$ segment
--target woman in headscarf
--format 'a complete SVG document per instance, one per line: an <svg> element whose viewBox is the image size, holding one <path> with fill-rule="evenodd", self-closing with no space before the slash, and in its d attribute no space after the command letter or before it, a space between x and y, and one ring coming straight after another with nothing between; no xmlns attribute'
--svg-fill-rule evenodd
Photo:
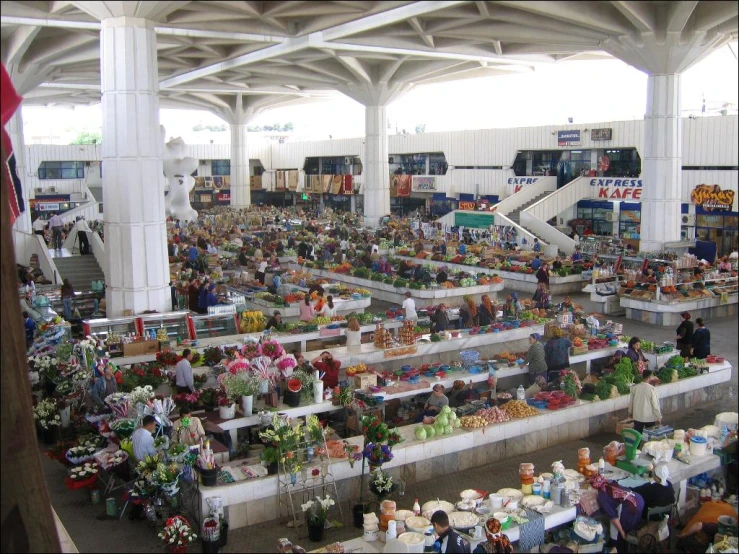
<svg viewBox="0 0 739 554"><path fill-rule="evenodd" d="M537 382L538 378L543 378L546 383L547 369L544 346L542 342L542 336L538 333L532 333L529 338L530 345L525 362L528 367L530 383L532 385Z"/></svg>
<svg viewBox="0 0 739 554"><path fill-rule="evenodd" d="M676 331L676 345L680 352L680 355L684 357L690 357L692 352L692 342L694 329L693 322L691 321L691 314L688 312L684 312L680 314L681 316L681 322Z"/></svg>
<svg viewBox="0 0 739 554"><path fill-rule="evenodd" d="M562 307L563 311L568 311L572 313L574 313L575 309L572 301L570 297L571 296L566 296L564 300L563 305Z"/></svg>
<svg viewBox="0 0 739 554"><path fill-rule="evenodd" d="M486 540L478 544L472 553L477 554L512 554L514 551L508 536L501 532L502 528L500 521L494 518L489 518L485 524L485 532Z"/></svg>
<svg viewBox="0 0 739 554"><path fill-rule="evenodd" d="M642 496L644 500L643 519L646 519L648 510L650 508L669 506L675 503L675 496L672 484L669 480L670 476L667 464L661 463L654 468L653 477L653 481L632 489L632 490Z"/></svg>
<svg viewBox="0 0 739 554"><path fill-rule="evenodd" d="M478 310L479 326L486 326L491 324L495 322L496 318L496 310L487 294L483 294L481 298L481 303Z"/></svg>
<svg viewBox="0 0 739 554"><path fill-rule="evenodd" d="M609 518L611 523L610 536L611 540L616 542L617 552L625 552L627 533L638 528L641 521L645 503L643 497L638 493L624 489L614 482L609 482L602 476L598 474L589 479L591 486L598 491L597 500L601 511Z"/></svg>
<svg viewBox="0 0 739 554"><path fill-rule="evenodd" d="M477 308L471 296L465 296L464 299L465 304L460 311L460 315L462 320L461 323L462 328L468 328L477 327L479 323Z"/></svg>
<svg viewBox="0 0 739 554"><path fill-rule="evenodd" d="M461 380L455 380L453 384L452 389L448 395L449 402L449 406L453 408L459 407L465 404L464 391L465 383Z"/></svg>

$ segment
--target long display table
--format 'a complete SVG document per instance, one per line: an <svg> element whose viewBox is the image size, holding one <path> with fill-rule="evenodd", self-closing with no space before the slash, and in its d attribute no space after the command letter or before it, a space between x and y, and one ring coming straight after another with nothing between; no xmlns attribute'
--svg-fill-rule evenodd
<svg viewBox="0 0 739 554"><path fill-rule="evenodd" d="M444 267L454 271L462 271L470 273L491 275L495 274L504 279L507 289L522 292L529 292L533 294L536 290L538 282L535 274L529 274L468 265L404 256L395 256L395 258L415 263L428 264L439 268ZM563 277L556 275L551 275L549 288L552 295L560 295L581 292L583 284L587 279L580 274ZM525 265L518 262L516 265Z"/></svg>
<svg viewBox="0 0 739 554"><path fill-rule="evenodd" d="M668 327L673 326L677 327L681 321L680 313L690 312L694 320L699 317L710 320L720 317L735 317L739 312L738 308L739 296L731 293L726 300L722 301L721 297L703 298L685 302L657 302L633 299L626 296L620 297L620 306L625 309L627 318L655 325Z"/></svg>
<svg viewBox="0 0 739 554"><path fill-rule="evenodd" d="M401 304L405 299L405 293L410 292L412 297L418 302L434 304L445 302L454 305L461 304L464 296L472 296L478 303L483 294L488 294L492 302L496 300L498 292L504 289L504 283L496 283L466 287L417 289L402 287L396 287L392 285L335 272L304 267L296 265L292 268L309 272L316 276L367 289L372 293L372 297L380 300Z"/></svg>
<svg viewBox="0 0 739 554"><path fill-rule="evenodd" d="M497 444L500 453L513 452L522 454L591 435L593 426L602 428L602 422L607 415L627 409L631 397L627 395L596 402L579 401L568 408L556 411L539 410L537 416L475 429L457 429L450 435L420 441L415 438L415 425L398 428L404 441L393 448L394 459L382 467L394 474L399 467L414 465L414 480L419 481L431 478L431 463L442 456L457 455L456 466L474 467L494 461L489 445ZM208 513L207 498L220 497L228 510L229 525L234 529L275 519L278 514L278 475L212 487L200 487L202 513ZM703 392L706 388L731 380L731 364L709 364L709 372L698 376L659 386L657 390L665 413L678 410L678 402L667 402L677 395L684 395L685 401L679 409L688 408L694 392ZM339 485L341 500L346 500L352 489L352 485L341 481L358 478L361 473L361 464L350 465L347 460L332 460L332 472ZM346 439L351 444L361 445L362 436ZM476 455L479 448L485 448L485 455ZM307 468L318 467L316 462ZM447 464L442 464L447 472Z"/></svg>
<svg viewBox="0 0 739 554"><path fill-rule="evenodd" d="M300 309L298 303L293 303L286 307L279 307L263 302L258 299L248 300L244 302L249 310L253 310L260 311L267 316L272 316L274 311L280 311L284 321L296 321L300 315ZM334 302L337 312L342 314L346 314L354 312L363 313L365 309L369 307L371 303L371 297L365 297L357 300L351 299L349 300L335 299Z"/></svg>

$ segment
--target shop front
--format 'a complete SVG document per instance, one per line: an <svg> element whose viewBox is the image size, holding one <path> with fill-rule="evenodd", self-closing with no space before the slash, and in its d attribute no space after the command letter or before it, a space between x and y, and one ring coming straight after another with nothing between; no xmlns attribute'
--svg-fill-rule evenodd
<svg viewBox="0 0 739 554"><path fill-rule="evenodd" d="M700 184L691 191L691 201L695 206L695 221L696 225L695 234L696 240L715 243L717 256L721 257L730 254L739 250L739 231L738 227L739 215L735 206L735 191L724 189L719 185Z"/></svg>

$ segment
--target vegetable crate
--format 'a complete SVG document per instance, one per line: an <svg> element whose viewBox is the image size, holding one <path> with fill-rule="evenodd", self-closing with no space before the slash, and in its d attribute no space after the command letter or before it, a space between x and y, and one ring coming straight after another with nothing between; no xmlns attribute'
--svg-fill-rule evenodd
<svg viewBox="0 0 739 554"><path fill-rule="evenodd" d="M364 374L356 375L354 378L354 382L355 388L360 389L365 389L371 386L377 386L377 375L375 374L366 373Z"/></svg>

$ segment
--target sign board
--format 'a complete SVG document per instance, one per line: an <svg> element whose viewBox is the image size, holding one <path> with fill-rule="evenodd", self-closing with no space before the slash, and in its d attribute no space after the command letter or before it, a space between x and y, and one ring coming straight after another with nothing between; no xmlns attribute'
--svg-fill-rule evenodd
<svg viewBox="0 0 739 554"><path fill-rule="evenodd" d="M508 186L509 190L509 194L514 194L522 189L524 186L533 184L539 181L541 177L510 177L507 181Z"/></svg>
<svg viewBox="0 0 739 554"><path fill-rule="evenodd" d="M60 203L46 202L39 202L35 204L35 209L42 212L51 211L59 211L60 207Z"/></svg>
<svg viewBox="0 0 739 554"><path fill-rule="evenodd" d="M580 130L568 130L564 131L558 131L557 136L558 146L579 146L581 143L581 134Z"/></svg>
<svg viewBox="0 0 739 554"><path fill-rule="evenodd" d="M734 203L735 191L731 190L721 190L720 186L716 184L713 185L701 184L695 187L691 193L691 201L694 205L699 206L705 210L710 211L731 211Z"/></svg>
<svg viewBox="0 0 739 554"><path fill-rule="evenodd" d="M455 226L483 229L487 229L494 224L494 215L490 213L480 212L455 212Z"/></svg>
<svg viewBox="0 0 739 554"><path fill-rule="evenodd" d="M612 128L597 128L590 131L590 137L592 141L612 141Z"/></svg>
<svg viewBox="0 0 739 554"><path fill-rule="evenodd" d="M459 204L459 209L462 210L472 211L476 210L476 203L473 201L460 201Z"/></svg>
<svg viewBox="0 0 739 554"><path fill-rule="evenodd" d="M643 188L643 181L640 179L623 179L601 178L594 178L590 180L591 192L590 198L594 198L610 200L641 200L641 195Z"/></svg>
<svg viewBox="0 0 739 554"><path fill-rule="evenodd" d="M222 202L230 202L230 191L226 192L222 192L217 194L217 201Z"/></svg>
<svg viewBox="0 0 739 554"><path fill-rule="evenodd" d="M435 177L417 176L412 176L412 181L411 190L414 192L433 192L437 191L437 187Z"/></svg>

